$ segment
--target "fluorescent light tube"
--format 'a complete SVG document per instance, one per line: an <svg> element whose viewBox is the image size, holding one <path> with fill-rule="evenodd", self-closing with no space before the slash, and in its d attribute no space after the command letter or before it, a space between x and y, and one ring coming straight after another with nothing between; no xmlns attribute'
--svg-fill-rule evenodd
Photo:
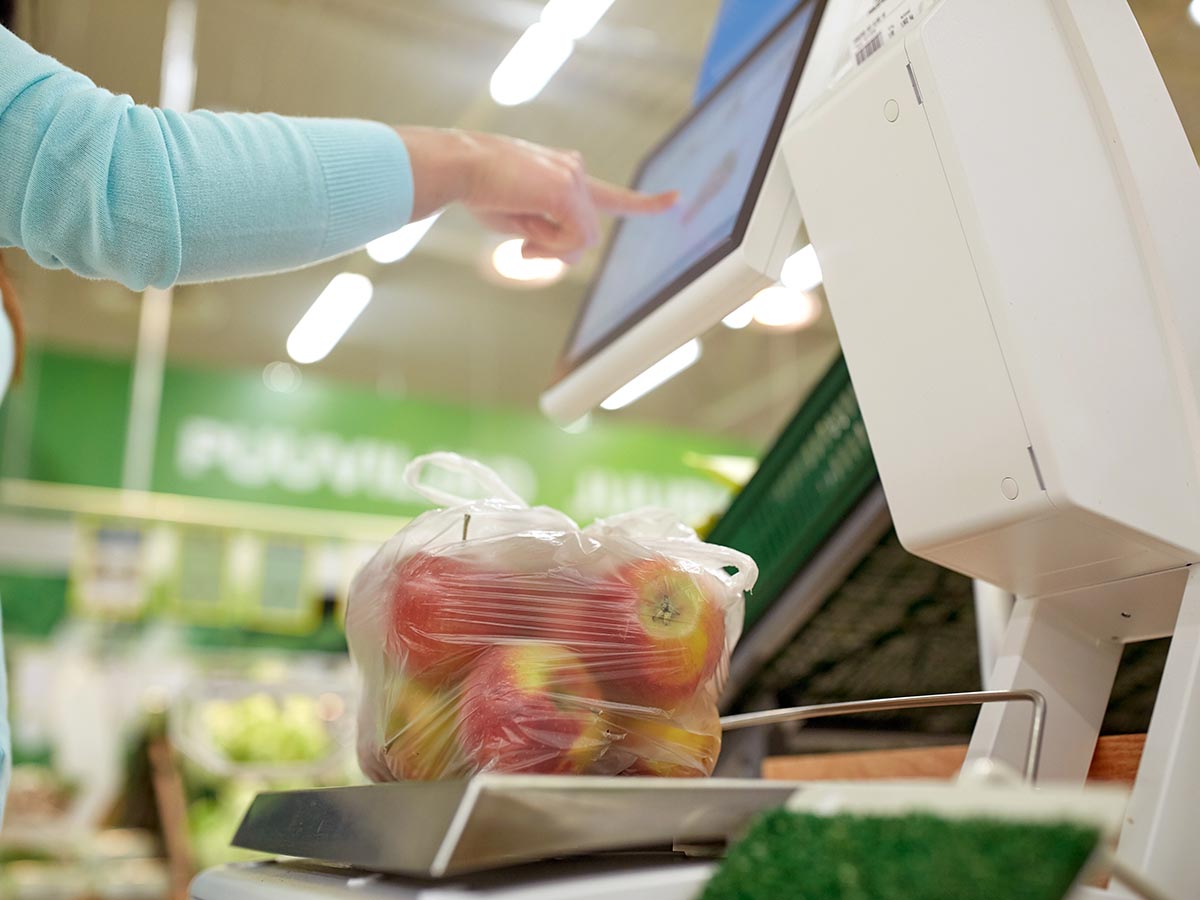
<svg viewBox="0 0 1200 900"><path fill-rule="evenodd" d="M629 405L693 365L701 356L701 342L694 338L665 357L637 376L601 403L601 407L606 410L616 410Z"/></svg>
<svg viewBox="0 0 1200 900"><path fill-rule="evenodd" d="M425 218L409 223L395 231L377 238L366 245L366 251L372 260L381 264L388 264L400 261L410 254L436 221L441 214L440 210Z"/></svg>
<svg viewBox="0 0 1200 900"><path fill-rule="evenodd" d="M786 259L783 265L780 280L784 286L800 291L811 291L822 283L822 272L814 249L810 243Z"/></svg>
<svg viewBox="0 0 1200 900"><path fill-rule="evenodd" d="M333 278L293 329L287 340L287 352L294 361L301 364L310 364L325 358L369 303L373 292L372 281L362 274L342 273Z"/></svg>
<svg viewBox="0 0 1200 900"><path fill-rule="evenodd" d="M515 106L529 101L536 97L570 56L574 46L573 40L556 29L538 21L528 28L497 67L490 80L490 93L496 103L506 106Z"/></svg>

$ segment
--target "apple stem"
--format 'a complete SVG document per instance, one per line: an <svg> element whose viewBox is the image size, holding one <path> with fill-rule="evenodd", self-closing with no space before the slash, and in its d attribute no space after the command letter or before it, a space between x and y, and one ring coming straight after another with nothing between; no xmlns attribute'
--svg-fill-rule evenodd
<svg viewBox="0 0 1200 900"><path fill-rule="evenodd" d="M653 621L658 624L667 625L678 615L678 612L672 605L669 597L664 596L661 601L657 611L653 617Z"/></svg>
<svg viewBox="0 0 1200 900"><path fill-rule="evenodd" d="M469 513L464 515L464 520L462 536L462 540L465 541L467 540L468 529L471 516Z"/></svg>

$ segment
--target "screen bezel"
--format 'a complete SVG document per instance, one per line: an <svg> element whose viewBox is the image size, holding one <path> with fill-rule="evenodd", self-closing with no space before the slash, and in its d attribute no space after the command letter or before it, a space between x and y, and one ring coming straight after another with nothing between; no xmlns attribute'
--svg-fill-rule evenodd
<svg viewBox="0 0 1200 900"><path fill-rule="evenodd" d="M706 98L677 123L643 158L634 173L632 184L636 186L647 168L693 120L700 116L779 34L786 30L802 12L812 6L812 18L798 50L737 218L728 236L720 243L665 286L653 294L632 313L623 318L586 348L572 357L570 350L597 287L600 277L608 263L624 220L618 220L610 235L595 274L590 282L565 342L551 386L558 384L667 302L684 288L731 254L743 241L794 99L822 17L827 0L801 0L755 47L751 52L712 89Z"/></svg>

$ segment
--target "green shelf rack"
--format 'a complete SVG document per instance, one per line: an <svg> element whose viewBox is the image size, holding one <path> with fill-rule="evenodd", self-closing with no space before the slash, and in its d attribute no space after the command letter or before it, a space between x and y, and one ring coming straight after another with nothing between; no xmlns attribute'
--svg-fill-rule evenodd
<svg viewBox="0 0 1200 900"><path fill-rule="evenodd" d="M748 553L760 566L760 578L753 592L747 598L746 629L756 624L879 477L844 358L838 356L764 458L758 470L714 526L706 539Z"/></svg>

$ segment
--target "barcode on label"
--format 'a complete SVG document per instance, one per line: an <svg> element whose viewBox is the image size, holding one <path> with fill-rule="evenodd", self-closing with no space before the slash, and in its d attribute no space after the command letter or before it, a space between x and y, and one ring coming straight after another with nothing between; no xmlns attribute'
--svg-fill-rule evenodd
<svg viewBox="0 0 1200 900"><path fill-rule="evenodd" d="M855 61L856 65L860 65L882 47L883 43L882 33L877 33L863 46L855 52Z"/></svg>

